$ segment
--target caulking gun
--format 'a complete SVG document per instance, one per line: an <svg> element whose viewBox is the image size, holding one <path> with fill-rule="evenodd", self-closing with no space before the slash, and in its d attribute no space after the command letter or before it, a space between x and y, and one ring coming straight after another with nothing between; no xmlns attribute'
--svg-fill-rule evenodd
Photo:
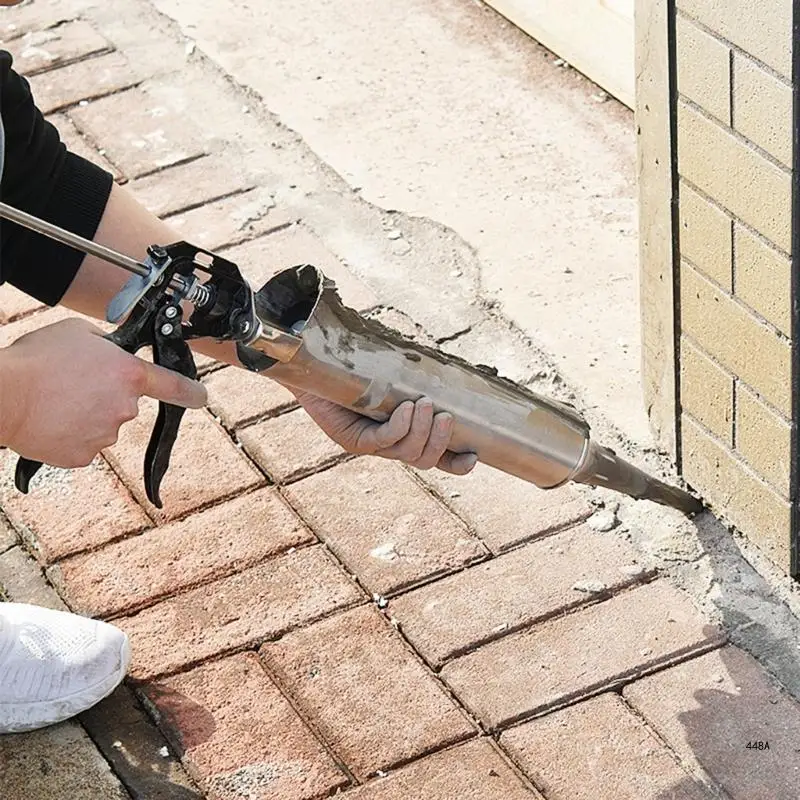
<svg viewBox="0 0 800 800"><path fill-rule="evenodd" d="M572 407L540 396L496 374L492 368L475 365L411 341L374 320L367 319L343 304L333 283L311 264L281 270L254 292L235 263L185 242L149 247L145 261L139 261L71 233L1 202L1 217L134 273L107 308L107 321L120 325L107 337L131 353L151 345L155 363L194 378L197 372L187 341L202 338L234 342L240 365L383 422L403 400L430 397L436 411L450 411L455 422L449 450L475 453L482 462L549 490L570 481L613 489L635 498L651 500L692 514L702 510L702 503L685 491L659 481L591 440L589 425ZM160 508L159 486L166 472L184 409L162 403L144 460L144 479L148 499ZM21 458L16 466L16 485L24 493L40 463ZM192 305L190 318L183 322L182 301Z"/></svg>

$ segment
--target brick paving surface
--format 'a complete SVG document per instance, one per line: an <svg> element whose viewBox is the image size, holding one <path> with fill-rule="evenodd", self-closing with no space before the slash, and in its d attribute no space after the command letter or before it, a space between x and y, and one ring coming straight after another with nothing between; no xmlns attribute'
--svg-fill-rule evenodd
<svg viewBox="0 0 800 800"><path fill-rule="evenodd" d="M0 738L0 794L3 798L294 799L312 800L338 793L356 800L524 800L697 800L705 797L786 800L797 797L800 708L750 656L735 648L683 593L646 567L620 528L599 534L584 524L593 508L573 486L545 492L483 466L463 480L365 457L347 457L315 427L286 390L266 379L201 358L210 409L187 413L157 510L144 498L141 464L155 414L155 403L143 402L139 419L125 426L119 442L83 471L43 470L26 498L12 488L13 454L0 451L0 587L4 597L111 618L132 637L133 662L128 683L81 719L38 734ZM280 268L310 261L336 281L346 302L425 338L427 334L332 252L292 204L292 191L248 170L231 130L203 112L233 95L241 115L245 99L227 84L221 90L176 34L153 24L147 46L172 55L164 64L129 54L94 19L83 0L37 0L0 16L0 38L11 48L52 120L81 151L103 163L151 209L171 220L179 233L236 261L256 286ZM0 346L65 316L2 286L0 293ZM193 108L180 87L201 83L208 108ZM124 43L127 18L109 26ZM513 353L502 355L517 376ZM327 219L340 232L348 221Z"/></svg>
<svg viewBox="0 0 800 800"><path fill-rule="evenodd" d="M624 687L623 695L630 705L649 722L662 738L686 762L721 786L736 800L767 800L774 797L789 797L796 793L800 774L800 705L777 685L752 657L736 647L729 646Z"/></svg>
<svg viewBox="0 0 800 800"><path fill-rule="evenodd" d="M671 752L621 700L617 694L607 693L600 696L530 722L504 733L500 738L500 743L541 788L547 798L554 800L592 800L598 796L598 787L602 787L602 796L619 800L696 800L716 796L707 791L684 770Z"/></svg>

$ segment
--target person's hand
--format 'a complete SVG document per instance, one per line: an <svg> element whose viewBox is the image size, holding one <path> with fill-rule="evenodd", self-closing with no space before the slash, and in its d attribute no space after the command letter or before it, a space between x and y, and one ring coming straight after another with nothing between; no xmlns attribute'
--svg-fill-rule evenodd
<svg viewBox="0 0 800 800"><path fill-rule="evenodd" d="M434 414L432 402L427 398L401 403L386 422L379 423L333 403L308 393L295 393L299 403L326 434L347 451L356 454L369 454L402 461L419 469L425 470L435 467L454 474L463 475L471 471L478 459L473 453L456 454L447 450L452 434L454 421L452 415L446 412Z"/></svg>
<svg viewBox="0 0 800 800"><path fill-rule="evenodd" d="M202 384L133 356L104 338L101 331L85 321L69 319L27 334L0 352L0 442L20 455L58 467L87 466L100 451L116 442L121 425L137 416L139 397L146 396L189 408L200 408L206 403L206 391Z"/></svg>

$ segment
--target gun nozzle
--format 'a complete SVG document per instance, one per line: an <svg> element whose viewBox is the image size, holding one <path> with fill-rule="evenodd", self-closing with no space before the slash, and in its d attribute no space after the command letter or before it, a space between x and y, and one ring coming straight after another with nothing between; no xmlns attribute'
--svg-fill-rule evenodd
<svg viewBox="0 0 800 800"><path fill-rule="evenodd" d="M635 498L648 500L677 509L690 516L699 513L704 507L701 501L685 490L667 484L648 475L638 468L616 455L613 451L590 442L587 455L582 466L573 479L578 482L596 486L603 486L623 493Z"/></svg>

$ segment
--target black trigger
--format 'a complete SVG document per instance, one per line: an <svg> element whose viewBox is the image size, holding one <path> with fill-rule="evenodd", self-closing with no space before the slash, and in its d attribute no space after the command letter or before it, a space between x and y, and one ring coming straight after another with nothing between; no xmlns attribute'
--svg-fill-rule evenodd
<svg viewBox="0 0 800 800"><path fill-rule="evenodd" d="M185 409L181 407L160 402L157 419L145 454L144 475L145 490L149 501L157 508L161 509L163 505L160 496L160 485L168 469L171 455Z"/></svg>
<svg viewBox="0 0 800 800"><path fill-rule="evenodd" d="M163 508L160 496L160 485L168 469L171 455L185 409L182 407L160 402L158 414L145 455L144 468L144 477L145 489L148 499L156 508ZM153 340L153 357L154 363L172 371L177 372L193 380L197 378L197 372L190 348L184 339L181 324L181 314L178 306L170 304L159 310L156 319Z"/></svg>

